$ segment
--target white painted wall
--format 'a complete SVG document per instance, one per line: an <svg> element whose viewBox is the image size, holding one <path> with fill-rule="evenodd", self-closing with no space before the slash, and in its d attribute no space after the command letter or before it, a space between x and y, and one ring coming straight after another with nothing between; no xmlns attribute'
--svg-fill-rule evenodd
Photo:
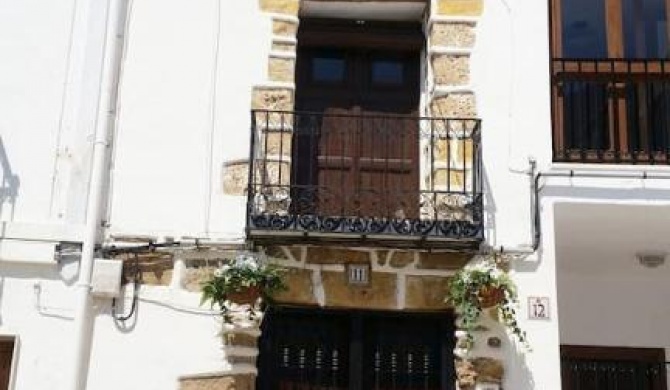
<svg viewBox="0 0 670 390"><path fill-rule="evenodd" d="M257 2L247 1L223 3L213 0L196 2L184 0L149 0L135 3L130 17L126 59L123 66L118 129L115 149L111 211L111 231L123 233L184 236L241 236L243 231L245 197L223 196L222 187L223 165L225 161L248 157L249 144L251 87L264 81L270 44L270 19L259 12Z"/></svg>
<svg viewBox="0 0 670 390"><path fill-rule="evenodd" d="M142 291L136 317L124 324L118 324L111 318L111 300L96 300L96 317L88 389L177 389L179 375L228 370L219 335L221 324L218 314L198 307L199 294L162 287L145 287ZM73 337L74 287L76 264L70 264L64 267L27 266L23 264L0 263L0 335L15 335L19 339L15 390L50 389L65 388ZM41 291L38 299L37 285Z"/></svg>
<svg viewBox="0 0 670 390"><path fill-rule="evenodd" d="M0 220L36 223L82 223L85 213L84 202L87 186L90 155L90 140L88 136L92 133L97 102L102 47L101 42L106 12L105 2L79 2L86 12L76 13L73 1L48 2L11 0L0 3L0 48L4 56L0 66L0 187ZM82 35L74 26L89 26Z"/></svg>
<svg viewBox="0 0 670 390"><path fill-rule="evenodd" d="M636 253L667 253L670 247L661 234L649 234L653 232L666 232L670 227L670 214L668 203L654 206L643 201L628 200L628 204L614 206L601 202L593 204L563 203L557 209L557 246L559 305L561 315L561 343L568 344L666 348L670 353L670 337L666 331L670 325L670 310L667 306L667 298L670 294L670 287L667 282L670 272L670 266L665 264L655 268L647 268L638 263ZM597 229L586 218L600 222Z"/></svg>
<svg viewBox="0 0 670 390"><path fill-rule="evenodd" d="M478 111L482 121L482 135L485 183L486 234L488 244L512 250L531 246L531 211L529 159L535 159L542 170L551 163L551 134L548 61L549 56L547 2L534 0L486 0L483 14L478 24L476 44L472 57L472 83L477 99ZM506 369L504 388L517 389L560 389L558 318L556 295L553 232L553 214L547 212L552 205L543 205L542 222L545 230L540 253L512 261L512 275L517 284L520 304L518 317L521 328L527 332L532 351L524 351L522 347L505 343L502 352ZM552 303L550 321L528 320L527 301L529 296L548 297Z"/></svg>

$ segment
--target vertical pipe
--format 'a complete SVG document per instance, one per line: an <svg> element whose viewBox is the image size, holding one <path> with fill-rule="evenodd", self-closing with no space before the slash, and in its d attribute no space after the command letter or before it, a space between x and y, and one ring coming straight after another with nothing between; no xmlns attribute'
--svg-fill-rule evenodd
<svg viewBox="0 0 670 390"><path fill-rule="evenodd" d="M255 214L255 194L256 188L255 175L256 169L255 165L256 159L256 142L257 120L257 116L261 114L255 110L251 111L250 147L248 167L248 179L246 217L247 235L249 232L249 227L252 226L252 214ZM254 210L251 210L253 206Z"/></svg>
<svg viewBox="0 0 670 390"><path fill-rule="evenodd" d="M95 250L100 231L103 199L108 166L107 162L109 139L115 124L116 99L118 86L118 77L121 65L125 23L128 0L109 0L107 4L107 15L103 57L93 151L93 157L87 205L86 225L79 271L79 278L75 288L76 301L75 314L75 334L73 362L66 389L82 390L86 387L93 326L90 299L91 281Z"/></svg>
<svg viewBox="0 0 670 390"><path fill-rule="evenodd" d="M215 8L214 25L214 39L213 59L211 79L210 118L210 127L205 142L206 153L204 166L206 179L205 184L204 206L203 211L204 215L203 222L203 232L207 237L210 232L210 226L212 206L213 188L213 184L216 179L212 176L214 171L213 165L214 155L214 139L216 130L217 118L218 96L217 92L218 84L219 62L221 27L221 1L217 0Z"/></svg>

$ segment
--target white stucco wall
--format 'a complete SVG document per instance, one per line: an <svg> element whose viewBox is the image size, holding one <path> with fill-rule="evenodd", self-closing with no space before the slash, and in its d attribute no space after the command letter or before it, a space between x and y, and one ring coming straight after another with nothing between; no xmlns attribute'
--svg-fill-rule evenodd
<svg viewBox="0 0 670 390"><path fill-rule="evenodd" d="M178 376L227 369L219 333L221 326L218 314L199 307L199 294L162 287L144 287L135 317L125 323L116 323L111 316L111 299L97 299L88 389L178 389ZM15 390L52 389L65 388L74 337L73 332L74 293L72 287L76 264L63 267L27 266L23 264L0 263L0 335L12 335L18 338L18 351L16 355ZM125 309L127 314L130 302L128 297Z"/></svg>
<svg viewBox="0 0 670 390"><path fill-rule="evenodd" d="M75 12L74 1L65 1L46 3L39 1L7 1L0 3L0 48L3 54L0 69L0 186L0 220L8 222L49 223L82 223L85 213L85 201L90 161L90 135L93 129L97 105L104 19L106 15L105 2L80 2L80 12Z"/></svg>
<svg viewBox="0 0 670 390"><path fill-rule="evenodd" d="M670 266L664 264L654 268L643 267L635 256L640 253L668 253L670 246L659 232L666 232L670 226L668 202L652 205L645 201L630 199L617 206L601 202L586 204L573 198L571 203L564 203L557 207L557 273L561 319L560 335L562 344L666 348L666 353L670 352L670 338L666 331L670 325L670 310L667 306L667 298L670 294L667 280L670 275ZM649 181L647 190L652 192L654 186L663 183ZM567 233L569 229L574 231L574 237Z"/></svg>
<svg viewBox="0 0 670 390"><path fill-rule="evenodd" d="M223 196L222 176L224 162L248 157L249 143L251 87L264 81L270 44L270 19L259 12L257 1L223 3L213 0L195 2L183 0L151 0L135 3L130 18L126 57L123 67L120 94L119 121L115 146L111 211L111 231L123 233L184 236L232 235L242 237L243 231L245 197Z"/></svg>
<svg viewBox="0 0 670 390"><path fill-rule="evenodd" d="M482 137L484 165L487 242L498 249L515 250L521 248L529 248L531 244L531 180L528 174L530 159L537 161L539 169L544 169L551 164L551 127L548 62L549 56L547 2L534 0L496 0L485 2L484 12L478 24L476 45L472 58L472 82L477 98L478 112L482 120ZM532 351L525 351L519 346L505 344L502 353L506 370L504 388L517 389L560 389L558 317L552 228L554 215L542 212L542 223L546 228L540 252L529 256L522 256L512 261L512 275L517 284L520 304L518 318L521 328L527 332ZM551 320L528 320L527 299L531 296L548 297L551 303Z"/></svg>

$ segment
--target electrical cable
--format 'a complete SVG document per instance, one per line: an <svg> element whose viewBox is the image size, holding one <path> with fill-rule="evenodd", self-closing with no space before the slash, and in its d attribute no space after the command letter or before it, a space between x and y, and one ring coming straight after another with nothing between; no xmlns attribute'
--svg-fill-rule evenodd
<svg viewBox="0 0 670 390"><path fill-rule="evenodd" d="M116 302L116 298L112 298L112 315L115 321L124 322L132 318L136 311L138 302L139 288L142 276L140 269L139 262L139 258L137 253L134 253L134 264L133 287L133 297L131 305L130 312L126 315L119 316L117 312Z"/></svg>

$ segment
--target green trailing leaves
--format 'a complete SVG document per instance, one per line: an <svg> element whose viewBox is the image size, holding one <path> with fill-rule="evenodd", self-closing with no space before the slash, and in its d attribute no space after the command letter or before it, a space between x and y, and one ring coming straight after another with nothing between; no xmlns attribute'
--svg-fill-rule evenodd
<svg viewBox="0 0 670 390"><path fill-rule="evenodd" d="M285 270L281 267L268 263L252 253L242 253L215 271L211 277L202 284L201 304L209 303L212 308L217 304L226 320L232 298L249 289L257 289L263 303L271 302L273 294L287 289L283 277Z"/></svg>
<svg viewBox="0 0 670 390"><path fill-rule="evenodd" d="M467 335L467 346L471 347L474 342L474 333L483 309L492 308L497 309L499 321L510 330L525 347L529 347L525 331L521 330L516 319L515 307L518 303L516 286L507 273L501 270L492 259L488 259L480 264L461 269L450 281L449 291L446 300L453 305L460 318L460 325Z"/></svg>

